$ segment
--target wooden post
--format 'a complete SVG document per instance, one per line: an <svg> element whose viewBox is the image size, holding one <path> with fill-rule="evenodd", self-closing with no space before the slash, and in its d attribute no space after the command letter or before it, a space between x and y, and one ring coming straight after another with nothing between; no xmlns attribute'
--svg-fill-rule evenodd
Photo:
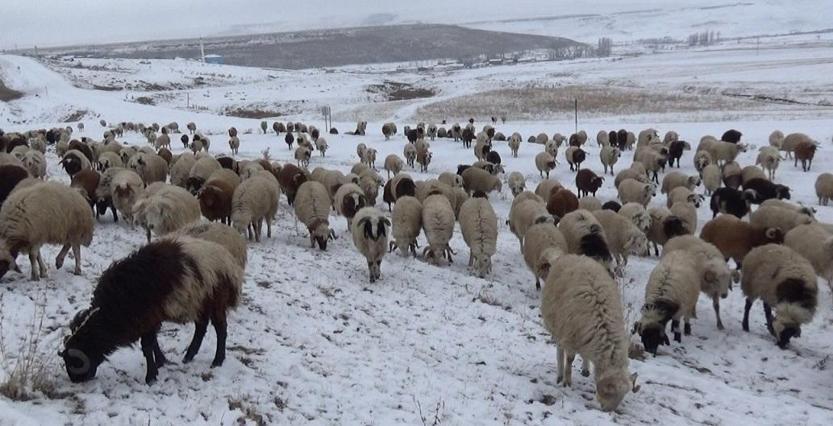
<svg viewBox="0 0 833 426"><path fill-rule="evenodd" d="M574 100L574 110L575 128L575 132L577 135L578 131L578 106L578 102L576 97Z"/></svg>

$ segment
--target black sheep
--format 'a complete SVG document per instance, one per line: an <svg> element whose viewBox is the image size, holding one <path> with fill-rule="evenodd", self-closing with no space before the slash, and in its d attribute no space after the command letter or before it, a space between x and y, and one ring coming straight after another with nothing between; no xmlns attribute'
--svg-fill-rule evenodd
<svg viewBox="0 0 833 426"><path fill-rule="evenodd" d="M0 166L0 208L8 196L17 184L21 181L29 177L29 173L25 168L15 165L10 164Z"/></svg>
<svg viewBox="0 0 833 426"><path fill-rule="evenodd" d="M189 144L189 139L187 134L182 134L180 138L181 143L183 144L183 148L186 149L188 148Z"/></svg>
<svg viewBox="0 0 833 426"><path fill-rule="evenodd" d="M462 138L464 145L465 148L470 148L471 146L471 142L475 139L475 135L473 130L469 127L465 127L467 128L464 128L462 134Z"/></svg>
<svg viewBox="0 0 833 426"><path fill-rule="evenodd" d="M752 194L748 192L725 187L714 190L711 197L710 206L713 213L713 219L719 213L725 213L733 215L741 219L748 214L750 210L750 201L752 198Z"/></svg>
<svg viewBox="0 0 833 426"><path fill-rule="evenodd" d="M784 185L774 183L766 179L760 178L752 178L743 185L744 192L749 193L749 201L753 204L760 204L769 199L790 199L790 188Z"/></svg>
<svg viewBox="0 0 833 426"><path fill-rule="evenodd" d="M213 323L217 336L217 345L212 367L221 366L225 358L225 344L227 332L226 316L228 310L239 304L244 272L226 249L216 243L185 237L173 240L162 239L146 245L127 257L114 263L103 273L93 294L91 306L77 314L70 323L71 335L64 341L64 348L60 353L71 381L82 382L94 378L98 367L115 350L141 339L141 347L147 363L146 383L151 384L156 380L158 371L167 361L157 342L157 335L163 322L185 323L193 321L196 325L194 336L183 360L186 364L193 359L200 347L209 322Z"/></svg>
<svg viewBox="0 0 833 426"><path fill-rule="evenodd" d="M295 139L292 133L293 132L288 132L285 137L285 141L288 146L289 149L291 150Z"/></svg>
<svg viewBox="0 0 833 426"><path fill-rule="evenodd" d="M602 207L603 210L611 210L618 213L621 208L621 206L618 202L614 201L611 200L603 204Z"/></svg>
<svg viewBox="0 0 833 426"><path fill-rule="evenodd" d="M495 151L489 151L487 152L486 157L486 161L496 165L500 165L501 163L501 158L499 154Z"/></svg>
<svg viewBox="0 0 833 426"><path fill-rule="evenodd" d="M680 166L680 159L682 156L684 151L692 149L689 143L685 141L678 140L670 143L668 150L669 166L673 167L676 159L677 168L681 167Z"/></svg>
<svg viewBox="0 0 833 426"><path fill-rule="evenodd" d="M617 140L620 151L624 151L627 147L628 132L624 129L620 129L618 132Z"/></svg>

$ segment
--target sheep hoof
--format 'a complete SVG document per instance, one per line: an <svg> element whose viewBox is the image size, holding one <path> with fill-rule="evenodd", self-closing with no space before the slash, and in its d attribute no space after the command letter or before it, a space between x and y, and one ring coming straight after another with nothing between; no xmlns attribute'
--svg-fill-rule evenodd
<svg viewBox="0 0 833 426"><path fill-rule="evenodd" d="M155 375L150 375L146 376L146 380L145 381L148 386L150 386L154 384L157 380L157 376L154 374Z"/></svg>
<svg viewBox="0 0 833 426"><path fill-rule="evenodd" d="M587 369L582 369L581 371L581 375L584 377L589 377L590 375L590 371Z"/></svg>
<svg viewBox="0 0 833 426"><path fill-rule="evenodd" d="M725 328L722 322L719 321L717 324L717 328L720 330L724 330Z"/></svg>
<svg viewBox="0 0 833 426"><path fill-rule="evenodd" d="M216 359L212 362L211 367L212 368L222 366L224 359Z"/></svg>

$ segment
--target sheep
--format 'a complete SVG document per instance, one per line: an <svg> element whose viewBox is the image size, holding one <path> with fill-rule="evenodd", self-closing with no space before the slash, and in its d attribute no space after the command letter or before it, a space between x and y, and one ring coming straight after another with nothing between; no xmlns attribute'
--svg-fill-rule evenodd
<svg viewBox="0 0 833 426"><path fill-rule="evenodd" d="M481 168L472 167L465 170L462 175L463 181L463 187L469 196L474 192L479 191L486 193L493 191L502 192L502 181Z"/></svg>
<svg viewBox="0 0 833 426"><path fill-rule="evenodd" d="M760 206L770 206L790 210L795 212L806 216L814 220L816 211L813 207L808 207L802 204L794 204L787 201L776 199L771 199L763 202Z"/></svg>
<svg viewBox="0 0 833 426"><path fill-rule="evenodd" d="M519 196L514 197L510 208L510 214L511 212L511 208L513 208L520 203L527 200L533 200L538 202L544 204L545 202L543 198L532 192L528 191L524 191L521 193L517 195Z"/></svg>
<svg viewBox="0 0 833 426"><path fill-rule="evenodd" d="M334 203L337 213L345 217L347 222L347 228L352 230L352 223L355 215L366 206L368 206L366 197L362 189L357 185L353 183L342 184L335 193L334 199Z"/></svg>
<svg viewBox="0 0 833 426"><path fill-rule="evenodd" d="M802 143L809 143L815 145L814 141L807 135L803 133L792 133L787 135L783 139L780 146L779 150L785 152L786 152L788 158L792 158L792 154L795 150L798 145Z"/></svg>
<svg viewBox="0 0 833 426"><path fill-rule="evenodd" d="M548 199L546 207L548 212L554 216L559 218L572 211L578 210L579 206L578 199L575 194L565 188L559 188L558 190L553 192Z"/></svg>
<svg viewBox="0 0 833 426"><path fill-rule="evenodd" d="M204 240L216 243L227 249L241 268L245 269L247 262L247 251L246 240L230 226L219 223L195 222L178 229L165 239L175 238L183 236Z"/></svg>
<svg viewBox="0 0 833 426"><path fill-rule="evenodd" d="M785 137L782 131L776 130L769 135L768 139L769 145L776 148L780 150L783 141Z"/></svg>
<svg viewBox="0 0 833 426"><path fill-rule="evenodd" d="M31 177L27 169L21 165L10 165L0 165L0 206L1 208L6 199L20 182Z"/></svg>
<svg viewBox="0 0 833 426"><path fill-rule="evenodd" d="M670 193L675 187L685 187L692 191L701 184L701 177L696 175L688 176L679 172L670 172L664 176L661 188L661 193L666 194Z"/></svg>
<svg viewBox="0 0 833 426"><path fill-rule="evenodd" d="M581 169L577 172L575 181L579 197L591 194L595 196L597 191L603 185L604 178L596 175L595 173L588 169Z"/></svg>
<svg viewBox="0 0 833 426"><path fill-rule="evenodd" d="M557 365L558 369L558 380L568 387L572 385L572 363L576 354L580 354L584 362L581 374L589 375L588 363L593 363L597 398L603 411L614 411L629 391L637 392L639 388L636 384L636 372L632 376L628 370L628 357L629 341L624 328L624 318L618 287L602 267L586 257L564 254L549 264L549 274L542 294L541 313L545 327L551 334L558 347Z"/></svg>
<svg viewBox="0 0 833 426"><path fill-rule="evenodd" d="M784 240L784 231L776 227L765 227L743 221L733 216L724 214L706 223L701 230L700 238L716 246L721 252L726 260L733 259L739 271L742 267L745 257L753 248L770 243L781 244Z"/></svg>
<svg viewBox="0 0 833 426"><path fill-rule="evenodd" d="M196 157L189 155L183 155L176 159L170 167L170 183L177 186L185 188L187 187L187 183L190 172L194 165L197 161Z"/></svg>
<svg viewBox="0 0 833 426"><path fill-rule="evenodd" d="M692 194L684 200L674 201L670 208L671 213L682 221L686 234L693 234L697 229L697 209L700 203L699 196L695 194ZM685 188L677 188L681 190Z"/></svg>
<svg viewBox="0 0 833 426"><path fill-rule="evenodd" d="M497 217L492 207L484 193L477 192L474 197L465 201L460 208L460 226L463 238L470 250L469 267L477 273L478 277L483 278L491 272L492 264L491 257L496 253L497 227Z"/></svg>
<svg viewBox="0 0 833 426"><path fill-rule="evenodd" d="M636 153L640 156L638 162L642 163L654 182L659 183L658 174L661 169L664 170L667 159L666 156L661 153L657 152L650 148L643 148ZM639 155L642 151L643 155Z"/></svg>
<svg viewBox="0 0 833 426"><path fill-rule="evenodd" d="M610 140L608 132L604 130L600 130L597 134L596 138L597 144L601 147L609 146L610 144Z"/></svg>
<svg viewBox="0 0 833 426"><path fill-rule="evenodd" d="M513 204L510 210L508 224L511 232L518 238L520 251L523 251L524 239L528 228L537 223L555 223L552 217L549 213L544 202L539 199L526 199Z"/></svg>
<svg viewBox="0 0 833 426"><path fill-rule="evenodd" d="M681 219L673 215L669 209L660 207L654 207L647 210L650 217L650 227L646 234L650 243L653 246L655 255L659 256L659 246L663 246L668 240L674 237L686 234L684 225Z"/></svg>
<svg viewBox="0 0 833 426"><path fill-rule="evenodd" d="M823 227L816 224L808 224L798 226L786 233L784 240L784 245L792 249L807 259L812 265L816 273L827 281L829 287L833 290L833 234Z"/></svg>
<svg viewBox="0 0 833 426"><path fill-rule="evenodd" d="M311 247L315 247L316 242L320 250L325 251L326 249L328 240L335 238L334 231L330 230L328 216L331 208L330 199L327 189L321 183L314 181L307 181L300 186L296 194L294 206L296 218L302 222L308 229L310 236Z"/></svg>
<svg viewBox="0 0 833 426"><path fill-rule="evenodd" d="M550 171L555 169L557 162L553 156L546 152L539 152L535 157L535 164L537 169L542 177L544 177L544 173L546 173L546 177L549 178Z"/></svg>
<svg viewBox="0 0 833 426"><path fill-rule="evenodd" d="M404 161L395 154L390 154L385 158L384 163L384 169L386 170L388 179L390 179L392 173L395 175L399 173L404 167Z"/></svg>
<svg viewBox="0 0 833 426"><path fill-rule="evenodd" d="M627 179L622 181L618 187L618 197L622 203L635 202L647 207L655 193L655 188L650 184L646 183L642 183L634 179Z"/></svg>
<svg viewBox="0 0 833 426"><path fill-rule="evenodd" d="M699 151L695 153L694 160L694 164L695 168L701 175L704 168L709 165L714 164L714 161L710 153L706 151Z"/></svg>
<svg viewBox="0 0 833 426"><path fill-rule="evenodd" d="M189 122L186 126L189 131L189 132L191 135L195 134L197 128L194 122Z"/></svg>
<svg viewBox="0 0 833 426"><path fill-rule="evenodd" d="M651 228L651 217L646 210L645 207L638 203L630 202L621 206L617 213L626 218L639 228L642 232L647 234Z"/></svg>
<svg viewBox="0 0 833 426"><path fill-rule="evenodd" d="M255 242L260 242L263 222L265 219L267 227L267 237L271 238L271 224L276 216L280 194L280 186L275 180L261 175L257 175L240 183L234 191L232 199L231 220L233 226L238 233L247 233L250 241L254 238Z"/></svg>
<svg viewBox="0 0 833 426"><path fill-rule="evenodd" d="M113 152L104 152L99 155L96 168L100 171L106 170L111 167L124 167L125 165L120 156Z"/></svg>
<svg viewBox="0 0 833 426"><path fill-rule="evenodd" d="M742 218L748 214L750 210L751 200L754 196L747 191L742 192L735 189L723 187L713 191L710 200L710 207L713 213L713 219L719 213L725 213L730 214L738 218Z"/></svg>
<svg viewBox="0 0 833 426"><path fill-rule="evenodd" d="M319 137L315 140L314 145L315 143L315 148L320 152L322 157L325 157L328 146L327 140L323 137Z"/></svg>
<svg viewBox="0 0 833 426"><path fill-rule="evenodd" d="M548 142L549 138L547 134L545 133L539 133L535 138L535 143L537 144L544 145Z"/></svg>
<svg viewBox="0 0 833 426"><path fill-rule="evenodd" d="M210 156L205 156L198 159L194 163L189 172L185 187L193 194L196 194L210 176L216 171L222 169L222 167L216 159Z"/></svg>
<svg viewBox="0 0 833 426"><path fill-rule="evenodd" d="M579 209L587 210L592 212L593 211L602 209L602 204L600 200L593 196L586 196L579 198Z"/></svg>
<svg viewBox="0 0 833 426"><path fill-rule="evenodd" d="M774 183L764 178L752 178L743 185L743 190L751 195L750 200L751 204L760 204L769 199L785 199L789 200L791 197L790 188L784 185Z"/></svg>
<svg viewBox="0 0 833 426"><path fill-rule="evenodd" d="M586 156L586 152L580 148L576 146L571 146L565 150L565 157L567 161L570 166L570 171L577 171L581 167L581 163L585 160Z"/></svg>
<svg viewBox="0 0 833 426"><path fill-rule="evenodd" d="M749 332L749 312L755 300L759 298L763 301L768 332L776 338L777 345L782 349L787 348L792 337L801 337L801 325L808 323L813 319L818 303L817 277L810 262L791 248L775 244L768 244L754 249L749 252L741 280L741 287L746 298L742 327L744 331ZM771 315L774 308L775 318Z"/></svg>
<svg viewBox="0 0 833 426"><path fill-rule="evenodd" d="M684 335L691 335L690 318L696 318L696 303L699 295L701 278L696 266L695 261L688 253L681 251L673 251L664 256L650 274L645 291L645 302L641 309L641 318L634 324L633 333L638 333L646 350L656 356L659 345L671 345L665 331L668 322L671 321L671 330L677 343L682 341L679 327L680 318L684 321Z"/></svg>
<svg viewBox="0 0 833 426"><path fill-rule="evenodd" d="M713 164L710 164L704 168L702 172L702 180L705 190L706 195L710 195L714 193L721 186L722 174L719 167Z"/></svg>
<svg viewBox="0 0 833 426"><path fill-rule="evenodd" d="M407 195L416 196L416 186L414 181L408 174L400 173L392 178L385 184L384 191L384 199L389 205L395 202L399 197ZM363 187L364 188L367 195L367 190ZM378 185L375 182L374 185Z"/></svg>
<svg viewBox="0 0 833 426"><path fill-rule="evenodd" d="M670 142L668 146L668 152L669 164L672 168L676 160L677 168L681 167L680 166L680 159L685 151L691 151L691 145L685 141L675 140Z"/></svg>
<svg viewBox="0 0 833 426"><path fill-rule="evenodd" d="M802 169L805 173L810 170L817 146L816 142L801 141L795 146L794 153L795 160L796 166L798 161L801 161L802 165Z"/></svg>
<svg viewBox="0 0 833 426"><path fill-rule="evenodd" d="M83 382L94 378L98 367L112 352L141 338L141 347L147 363L146 384L156 382L159 367L168 362L159 346L157 339L158 330L164 321L184 323L193 321L197 327L182 363L190 363L198 352L210 318L217 335L217 347L212 364L213 368L224 363L227 331L226 313L240 303L244 271L235 262L227 249L214 242L182 236L158 241L141 248L127 257L112 264L102 275L94 291L90 307L77 313L70 324L71 335L64 340L64 348L60 353L71 382Z"/></svg>
<svg viewBox="0 0 833 426"><path fill-rule="evenodd" d="M384 123L382 127L382 134L384 135L385 139L385 140L389 140L391 136L396 134L396 125L393 123L388 122L390 123Z"/></svg>
<svg viewBox="0 0 833 426"><path fill-rule="evenodd" d="M196 194L202 214L210 221L220 220L224 224L231 225L231 219L232 201L235 189L240 184L240 178L234 181L223 174L218 174L216 171L205 183L201 189ZM221 168L218 172L227 171Z"/></svg>
<svg viewBox="0 0 833 426"><path fill-rule="evenodd" d="M628 265L628 256L631 254L638 256L646 256L649 254L648 249L648 242L645 233L633 223L630 219L611 210L598 210L592 213L602 226L606 237L611 254L617 265L617 271L621 272L624 267Z"/></svg>
<svg viewBox="0 0 833 426"><path fill-rule="evenodd" d="M231 151L233 155L237 155L239 150L240 142L239 138L236 136L231 136L228 142Z"/></svg>
<svg viewBox="0 0 833 426"><path fill-rule="evenodd" d="M518 157L518 153L522 139L521 135L516 132L511 135L508 142L509 147L513 157L516 158Z"/></svg>
<svg viewBox="0 0 833 426"><path fill-rule="evenodd" d="M165 182L167 179L168 163L157 154L153 154L139 153L131 158L127 166L136 171L140 176L146 185L156 182Z"/></svg>
<svg viewBox="0 0 833 426"><path fill-rule="evenodd" d="M516 196L525 190L525 178L522 173L516 172L511 172L507 178L507 182L510 189L513 195Z"/></svg>
<svg viewBox="0 0 833 426"><path fill-rule="evenodd" d="M92 169L90 161L81 151L70 149L64 155L60 163L66 172L71 176L82 170Z"/></svg>
<svg viewBox="0 0 833 426"><path fill-rule="evenodd" d="M490 141L487 139L486 135L481 133L478 137L478 140L474 147L474 154L477 160L485 160L487 153L491 151L492 146Z"/></svg>
<svg viewBox="0 0 833 426"><path fill-rule="evenodd" d="M600 152L600 156L604 169L604 174L607 174L608 168L610 168L610 175L614 177L614 171L613 167L616 163L621 155L621 151L617 148L609 145L604 145Z"/></svg>
<svg viewBox="0 0 833 426"><path fill-rule="evenodd" d="M537 195L543 200L548 200L551 194L553 194L557 189L563 187L558 181L550 179L543 180L536 186L535 193Z"/></svg>
<svg viewBox="0 0 833 426"><path fill-rule="evenodd" d="M774 147L767 146L760 149L758 156L757 156L755 165L760 165L767 173L767 177L771 180L775 180L775 172L780 164L781 158L778 149Z"/></svg>
<svg viewBox="0 0 833 426"><path fill-rule="evenodd" d="M592 258L602 264L608 269L611 257L607 238L603 227L591 212L579 209L564 216L559 222L559 228L564 236L568 246L568 252L571 254L581 254Z"/></svg>
<svg viewBox="0 0 833 426"><path fill-rule="evenodd" d="M294 201L297 190L308 178L302 169L291 164L285 164L278 173L278 180L282 191L286 194L289 206L293 206Z"/></svg>
<svg viewBox="0 0 833 426"><path fill-rule="evenodd" d="M815 184L815 190L819 201L819 205L827 206L829 202L833 196L833 174L829 173L821 173L817 178Z"/></svg>
<svg viewBox="0 0 833 426"><path fill-rule="evenodd" d="M46 170L47 162L42 152L35 150L30 150L26 152L21 160L24 166L29 172L32 177L42 179L46 178Z"/></svg>
<svg viewBox="0 0 833 426"><path fill-rule="evenodd" d="M416 258L417 238L422 230L422 204L414 196L403 196L398 199L392 213L392 232L394 240L390 242L390 252L398 248L402 256L408 256L409 251Z"/></svg>
<svg viewBox="0 0 833 426"><path fill-rule="evenodd" d="M423 250L423 256L433 264L438 265L440 256L447 259L449 263L453 262L452 255L454 252L449 246L449 242L453 234L455 218L454 211L447 197L438 193L432 193L423 201L422 218L423 228L429 245Z"/></svg>
<svg viewBox="0 0 833 426"><path fill-rule="evenodd" d="M750 215L750 223L758 226L770 228L778 228L785 233L798 226L810 224L816 222L813 218L793 209L787 209L776 206L769 205L767 206L762 206Z"/></svg>
<svg viewBox="0 0 833 426"><path fill-rule="evenodd" d="M387 228L391 226L390 220L382 215L380 211L374 207L364 207L355 214L355 221L350 227L354 246L358 249L361 254L366 258L369 271L369 279L371 284L380 278L380 264L388 248L388 233Z"/></svg>
<svg viewBox="0 0 833 426"><path fill-rule="evenodd" d="M75 262L74 275L81 275L80 246L89 247L92 241L94 224L88 203L79 192L65 185L52 182L42 182L15 190L8 196L0 209L0 244L10 255L7 265L0 259L0 279L10 266L14 265L14 260L20 252L26 252L29 257L31 269L30 279L34 282L47 275L47 268L41 257L40 246L47 244L59 244L63 246L56 258L56 267L60 269L69 250L72 249Z"/></svg>
<svg viewBox="0 0 833 426"><path fill-rule="evenodd" d="M144 183L139 175L133 171L128 169L115 169L118 171L112 177L108 193L112 195L112 203L115 208L129 224L133 223L134 204L139 197L143 194ZM102 177L102 184L107 180ZM104 198L99 195L99 199Z"/></svg>
<svg viewBox="0 0 833 426"><path fill-rule="evenodd" d="M639 182L644 183L650 183L647 175L643 169L639 169L642 163L634 163L630 168L620 171L616 176L614 180L614 185L617 189L623 181L627 179L633 179Z"/></svg>
<svg viewBox="0 0 833 426"><path fill-rule="evenodd" d="M91 170L83 170L72 177L70 187L78 190L85 198L90 206L91 210L94 210L96 199L96 190L98 187L100 180L100 176L98 172Z"/></svg>
<svg viewBox="0 0 833 426"><path fill-rule="evenodd" d="M309 166L311 155L311 151L307 148L303 146L299 146L294 153L294 158L297 162L298 166L307 169Z"/></svg>
<svg viewBox="0 0 833 426"><path fill-rule="evenodd" d="M699 207L700 203L703 199L703 196L698 194L693 193L692 191L685 187L677 187L668 194L667 198L666 207L671 208L675 203L682 202L692 203L695 207Z"/></svg>
<svg viewBox="0 0 833 426"><path fill-rule="evenodd" d="M527 235L522 248L522 253L526 264L535 277L535 284L536 290L541 290L540 279L546 280L548 271L546 269L551 261L557 257L567 253L567 244L565 239L561 232L553 223L547 222L533 224L529 227Z"/></svg>
<svg viewBox="0 0 833 426"><path fill-rule="evenodd" d="M464 181L462 176L451 172L442 172L438 177L438 181L442 182L451 187L458 187L462 188L464 185Z"/></svg>
<svg viewBox="0 0 833 426"><path fill-rule="evenodd" d="M0 149L0 166L4 166L9 165L24 167L22 161L16 157L3 151L4 150Z"/></svg>
<svg viewBox="0 0 833 426"><path fill-rule="evenodd" d="M420 166L420 172L424 173L428 171L428 166L432 159L433 154L429 151L424 151L417 149L416 161Z"/></svg>
<svg viewBox="0 0 833 426"><path fill-rule="evenodd" d="M756 166L751 165L744 167L741 171L741 186L746 187L747 183L748 182L753 179L758 179L769 180L767 176L762 169Z"/></svg>
<svg viewBox="0 0 833 426"><path fill-rule="evenodd" d="M146 231L147 242L151 242L151 232L158 236L170 233L186 225L200 220L200 203L192 194L182 188L162 183L157 183L147 188L144 196L135 201L133 208L134 222L144 227Z"/></svg>

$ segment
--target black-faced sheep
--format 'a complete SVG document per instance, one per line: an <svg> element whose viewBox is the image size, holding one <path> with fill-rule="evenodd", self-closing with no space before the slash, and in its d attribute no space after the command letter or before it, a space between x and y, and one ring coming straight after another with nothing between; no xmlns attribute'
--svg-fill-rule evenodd
<svg viewBox="0 0 833 426"><path fill-rule="evenodd" d="M576 146L571 146L565 150L565 158L569 165L571 171L577 171L581 167L581 163L586 159L586 152L580 148Z"/></svg>
<svg viewBox="0 0 833 426"><path fill-rule="evenodd" d="M56 267L60 269L69 250L72 249L75 260L74 274L81 275L80 246L88 247L92 241L94 224L87 200L77 191L65 185L51 182L35 184L12 192L5 201L0 209L0 244L11 256L10 264L3 265L0 259L0 278L14 264L14 260L20 252L28 253L31 269L31 280L36 281L47 275L47 268L41 257L40 246L47 244L57 244L63 246L56 258Z"/></svg>
<svg viewBox="0 0 833 426"><path fill-rule="evenodd" d="M247 262L247 244L245 239L236 231L230 226L215 222L211 223L207 222L195 222L181 228L165 239L175 238L181 236L191 237L209 241L216 243L227 249L241 268L245 269Z"/></svg>
<svg viewBox="0 0 833 426"><path fill-rule="evenodd" d="M347 221L348 229L351 229L352 223L355 215L366 206L368 206L367 199L362 189L357 185L353 183L342 184L335 193L334 199L334 203L337 213L345 217Z"/></svg>
<svg viewBox="0 0 833 426"><path fill-rule="evenodd" d="M537 169L542 177L544 177L544 173L546 173L546 177L549 178L549 174L551 170L555 169L557 162L553 156L546 152L539 152L535 157L535 164Z"/></svg>
<svg viewBox="0 0 833 426"><path fill-rule="evenodd" d="M59 353L65 363L68 375L73 382L82 382L94 378L98 367L117 348L127 346L140 339L147 366L146 383L151 384L156 380L158 371L167 361L157 342L157 335L163 322L168 321L180 323L194 322L196 326L194 337L183 360L184 364L192 361L198 351L210 320L217 334L217 348L211 367L221 366L225 358L225 346L227 331L226 312L239 304L243 279L242 269L234 261L228 250L213 242L185 237L148 244L126 258L112 264L102 275L94 291L91 306L77 314L70 324L71 335L64 341L64 349Z"/></svg>
<svg viewBox="0 0 833 426"><path fill-rule="evenodd" d="M777 345L782 349L786 349L792 337L801 337L801 325L808 323L813 319L817 306L817 277L809 261L789 247L775 244L768 244L754 249L747 254L740 286L747 297L742 325L744 331L749 331L749 312L755 300L759 298L763 300L766 322L768 331L776 338ZM774 308L775 318L771 315Z"/></svg>
<svg viewBox="0 0 833 426"><path fill-rule="evenodd" d="M738 218L742 218L748 214L750 210L751 199L753 198L753 194L730 188L723 187L715 190L712 194L710 200L710 207L713 213L713 219L719 213L723 213L730 214Z"/></svg>
<svg viewBox="0 0 833 426"><path fill-rule="evenodd" d="M771 205L763 206L763 205L750 215L750 223L761 227L772 228L778 228L785 233L798 226L810 224L816 222L813 218L800 211L794 209Z"/></svg>
<svg viewBox="0 0 833 426"><path fill-rule="evenodd" d="M382 215L380 211L374 207L364 207L355 214L355 221L350 227L354 245L365 258L366 258L369 270L369 279L372 284L381 276L380 267L382 259L388 250L388 229L391 225L390 220Z"/></svg>
<svg viewBox="0 0 833 426"><path fill-rule="evenodd" d="M584 256L563 255L549 265L550 272L542 294L541 313L545 327L552 335L558 347L558 381L569 387L572 383L572 363L577 353L584 360L583 375L589 375L588 362L593 364L596 386L596 395L603 411L612 411L617 408L626 394L631 391L637 392L636 374L631 375L628 370L628 358L629 340L624 329L624 317L618 288L605 269Z"/></svg>
<svg viewBox="0 0 833 426"><path fill-rule="evenodd" d="M594 196L603 183L605 179L596 175L595 173L588 169L579 169L576 175L576 185L579 197L592 194Z"/></svg>
<svg viewBox="0 0 833 426"><path fill-rule="evenodd" d="M560 220L558 225L568 244L568 252L571 254L580 254L592 258L610 270L611 255L606 235L602 226L592 213L588 211L580 209L567 214Z"/></svg>

